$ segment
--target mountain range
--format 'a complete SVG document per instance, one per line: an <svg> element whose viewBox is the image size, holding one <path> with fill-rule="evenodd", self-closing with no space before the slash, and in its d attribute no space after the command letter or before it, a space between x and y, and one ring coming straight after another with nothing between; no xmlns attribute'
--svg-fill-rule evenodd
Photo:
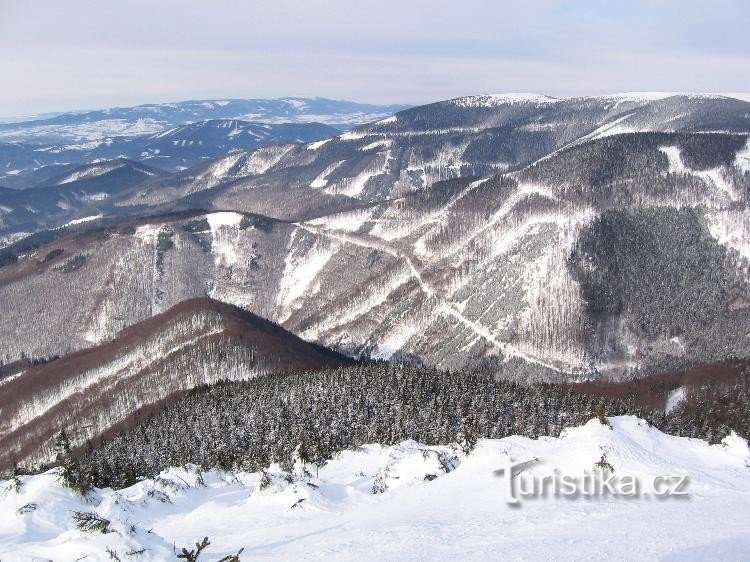
<svg viewBox="0 0 750 562"><path fill-rule="evenodd" d="M156 323L178 341L190 341L204 333L203 313L194 312L177 328L167 322L173 307L207 297L272 321L294 337L328 348L325 358L385 359L461 370L488 369L501 377L520 381L630 378L748 354L750 290L750 211L750 103L727 96L655 96L620 95L565 99L528 94L465 97L407 109L362 126L304 143L292 138L245 151L230 139L261 134L255 125L238 121L208 121L151 134L151 158L121 158L33 172L39 180L33 188L0 190L0 234L6 241L0 256L0 358L20 404L26 377L49 377L82 353L95 359L90 367L106 379L113 374L109 353L129 337L147 348L149 331L130 327ZM195 162L195 134L210 141L214 157L179 171L176 162ZM200 372L225 373L223 360L209 354ZM68 382L44 390L63 409ZM148 392L132 411L165 398ZM172 164L160 167L161 150ZM175 383L175 392L197 381ZM165 372L187 372L177 364ZM65 376L82 377L81 368Z"/></svg>
<svg viewBox="0 0 750 562"><path fill-rule="evenodd" d="M234 150L246 150L277 142L308 142L327 138L342 130L389 115L406 107L398 105L373 105L321 98L287 98L273 100L261 99L203 100L67 113L0 123L0 185L13 188L30 187L70 167L105 159L124 158L143 161L170 171L186 168Z"/></svg>

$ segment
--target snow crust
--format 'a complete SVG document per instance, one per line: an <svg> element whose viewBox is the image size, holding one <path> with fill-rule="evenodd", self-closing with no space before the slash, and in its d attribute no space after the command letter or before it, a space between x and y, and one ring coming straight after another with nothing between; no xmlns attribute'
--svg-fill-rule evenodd
<svg viewBox="0 0 750 562"><path fill-rule="evenodd" d="M198 472L195 467L173 468L124 490L102 489L84 499L59 485L56 471L21 478L20 491L11 490L9 481L0 482L0 547L4 561L51 559L60 561L109 559L107 547L126 560L126 553L142 550L137 560L174 560L174 545L182 548L208 535L212 543L203 554L208 561L244 550L242 559L263 560L457 560L538 559L573 560L606 558L616 560L746 560L750 555L750 541L747 534L750 509L749 451L747 442L734 434L713 447L704 441L665 435L634 416L611 417L611 429L597 420L564 431L559 438L532 439L514 436L498 440L482 440L468 456L458 446L426 446L410 440L391 446L374 444L342 452L321 468L296 462L291 474L272 464L267 471L267 486L261 487L261 473ZM507 505L505 477L493 473L506 463L540 459L524 471L526 476L579 475L592 470L604 453L617 474L632 475L644 483L656 476L688 476L687 497L656 498L651 492L638 497L592 496L523 498L518 506ZM74 528L73 511L94 512L110 521L110 533L85 533Z"/></svg>

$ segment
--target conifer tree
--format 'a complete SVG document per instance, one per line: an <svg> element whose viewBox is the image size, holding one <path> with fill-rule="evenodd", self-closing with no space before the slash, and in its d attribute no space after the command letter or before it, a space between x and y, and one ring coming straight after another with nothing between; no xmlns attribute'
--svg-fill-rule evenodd
<svg viewBox="0 0 750 562"><path fill-rule="evenodd" d="M83 495L87 495L91 490L93 486L91 477L89 473L81 468L80 464L73 454L68 436L63 429L59 434L55 443L56 461L61 468L60 478L63 484L68 487Z"/></svg>

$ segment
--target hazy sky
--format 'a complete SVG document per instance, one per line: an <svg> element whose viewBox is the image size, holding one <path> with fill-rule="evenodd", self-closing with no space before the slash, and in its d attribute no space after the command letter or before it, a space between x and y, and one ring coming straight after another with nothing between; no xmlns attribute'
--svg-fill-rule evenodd
<svg viewBox="0 0 750 562"><path fill-rule="evenodd" d="M615 0L589 1L375 0L240 1L218 0L0 0L0 115L9 116L61 110L200 98L322 96L373 102L423 102L476 93L537 92L560 96L632 91L750 92L750 0Z"/></svg>

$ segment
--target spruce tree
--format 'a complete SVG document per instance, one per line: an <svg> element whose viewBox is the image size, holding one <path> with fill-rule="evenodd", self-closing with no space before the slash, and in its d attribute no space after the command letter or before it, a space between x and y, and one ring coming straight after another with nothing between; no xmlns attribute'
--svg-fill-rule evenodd
<svg viewBox="0 0 750 562"><path fill-rule="evenodd" d="M55 443L56 461L61 469L60 476L62 483L66 486L83 495L87 495L93 487L91 475L87 471L83 470L75 456L73 455L69 439L65 431L63 429L59 434Z"/></svg>

